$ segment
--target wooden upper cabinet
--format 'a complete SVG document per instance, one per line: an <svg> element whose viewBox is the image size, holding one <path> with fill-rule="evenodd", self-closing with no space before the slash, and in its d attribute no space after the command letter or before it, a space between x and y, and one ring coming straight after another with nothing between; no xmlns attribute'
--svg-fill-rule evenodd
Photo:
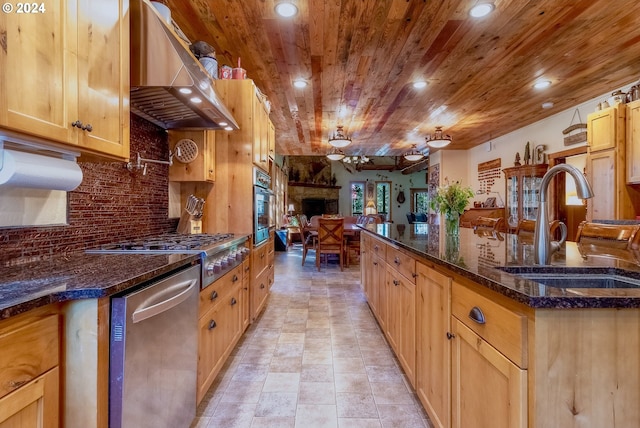
<svg viewBox="0 0 640 428"><path fill-rule="evenodd" d="M171 130L169 133L169 143L170 149L174 154L173 163L169 169L169 180L181 182L215 182L215 132L212 130L201 130L185 131ZM178 157L176 146L180 147L180 154Z"/></svg>
<svg viewBox="0 0 640 428"><path fill-rule="evenodd" d="M264 103L256 91L253 109L254 109L253 136L253 163L268 173L269 143L270 121Z"/></svg>
<svg viewBox="0 0 640 428"><path fill-rule="evenodd" d="M633 184L640 183L640 100L626 104L627 111L626 132L626 140L627 172L627 177L626 181Z"/></svg>
<svg viewBox="0 0 640 428"><path fill-rule="evenodd" d="M128 28L128 1L122 0L109 2L84 0L74 3L59 0L47 3L44 14L0 14L0 33L7 36L0 52L0 68L4 71L0 76L0 126L21 133L40 137L52 142L79 147L82 152L122 159L129 157L129 126L128 105L129 91Z"/></svg>
<svg viewBox="0 0 640 428"><path fill-rule="evenodd" d="M617 104L617 105L589 114L587 121L587 138L590 153L602 150L611 149L623 146L625 137L625 122L626 108L624 104Z"/></svg>
<svg viewBox="0 0 640 428"><path fill-rule="evenodd" d="M275 157L275 128L273 124L269 119L268 121L268 117L267 115L268 131L268 152L269 158L274 159Z"/></svg>

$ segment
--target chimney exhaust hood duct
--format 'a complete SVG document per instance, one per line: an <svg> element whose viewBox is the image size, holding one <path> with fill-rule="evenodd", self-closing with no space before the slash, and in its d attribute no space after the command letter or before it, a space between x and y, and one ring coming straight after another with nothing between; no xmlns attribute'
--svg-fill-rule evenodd
<svg viewBox="0 0 640 428"><path fill-rule="evenodd" d="M239 129L238 124L220 99L213 85L212 79L189 50L188 46L164 20L148 0L132 0L130 4L130 41L131 45L130 82L131 89L130 98L131 112L165 129L194 128L220 129L226 126ZM226 121L227 125L220 125Z"/></svg>

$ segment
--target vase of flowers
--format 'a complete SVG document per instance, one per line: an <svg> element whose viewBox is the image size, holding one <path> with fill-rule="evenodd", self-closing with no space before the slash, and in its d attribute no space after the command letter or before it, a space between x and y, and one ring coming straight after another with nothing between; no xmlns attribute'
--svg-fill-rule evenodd
<svg viewBox="0 0 640 428"><path fill-rule="evenodd" d="M453 235L457 236L459 233L459 219L461 214L474 194L473 190L469 187L464 187L457 181L451 184L445 179L445 185L438 188L437 192L431 203L431 208L444 215L445 231L447 235Z"/></svg>

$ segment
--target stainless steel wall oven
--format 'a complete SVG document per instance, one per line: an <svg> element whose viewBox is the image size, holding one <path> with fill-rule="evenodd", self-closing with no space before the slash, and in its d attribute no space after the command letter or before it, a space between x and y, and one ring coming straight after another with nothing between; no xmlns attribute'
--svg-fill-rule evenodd
<svg viewBox="0 0 640 428"><path fill-rule="evenodd" d="M255 168L254 173L254 199L253 203L254 229L254 244L257 245L267 240L269 236L269 227L272 222L270 218L271 212L270 205L272 202L272 191L270 190L271 184L271 180L270 176L259 169Z"/></svg>

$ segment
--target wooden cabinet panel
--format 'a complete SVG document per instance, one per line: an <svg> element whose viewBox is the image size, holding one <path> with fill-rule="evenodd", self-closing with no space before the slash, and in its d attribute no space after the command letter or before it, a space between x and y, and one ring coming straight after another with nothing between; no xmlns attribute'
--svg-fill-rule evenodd
<svg viewBox="0 0 640 428"><path fill-rule="evenodd" d="M452 292L451 302L452 314L462 321L472 330L497 349L520 367L526 368L527 364L526 327L526 316L512 311L490 299L477 293L462 285L455 283Z"/></svg>
<svg viewBox="0 0 640 428"><path fill-rule="evenodd" d="M250 259L247 259L243 262L242 267L243 271L242 288L240 296L240 300L241 304L240 308L242 323L242 331L245 331L248 326L250 322L250 296L251 274L251 270Z"/></svg>
<svg viewBox="0 0 640 428"><path fill-rule="evenodd" d="M127 158L129 154L129 113L128 109L129 89L129 43L128 0L111 1L79 0L77 16L78 46L78 98L76 118L86 126L90 126L91 130L77 131L79 145L90 151L110 155L119 158Z"/></svg>
<svg viewBox="0 0 640 428"><path fill-rule="evenodd" d="M197 148L197 157L193 161L186 163L181 162L178 155L173 158L173 164L169 168L169 180L180 182L215 182L215 132L210 130L185 131L183 130L177 131L169 130L169 146L171 151L175 154L176 150L176 145L183 139L192 140ZM190 148L193 144L182 142L180 146ZM182 156L186 156L190 153L182 153Z"/></svg>
<svg viewBox="0 0 640 428"><path fill-rule="evenodd" d="M47 372L6 396L0 399L0 428L56 428L60 425L59 398L59 371L56 367Z"/></svg>
<svg viewBox="0 0 640 428"><path fill-rule="evenodd" d="M616 185L616 154L615 150L609 150L607 151L601 151L595 154L590 154L587 159L587 178L591 185L594 193L594 198L587 200L587 219L591 220L596 219L617 219L616 206L616 191L614 190Z"/></svg>
<svg viewBox="0 0 640 428"><path fill-rule="evenodd" d="M587 120L587 137L589 149L591 153L602 150L612 149L618 147L619 143L624 141L625 136L624 121L626 113L626 109L624 104L620 104L589 114Z"/></svg>
<svg viewBox="0 0 640 428"><path fill-rule="evenodd" d="M436 428L450 427L451 363L451 345L447 335L451 331L450 322L451 309L450 305L451 283L451 278L444 275L421 263L417 263L416 298L416 351L417 355L416 368L416 391L432 422Z"/></svg>
<svg viewBox="0 0 640 428"><path fill-rule="evenodd" d="M415 258L397 249L387 245L386 256L386 262L407 279L415 283L416 271L416 263Z"/></svg>
<svg viewBox="0 0 640 428"><path fill-rule="evenodd" d="M199 301L199 314L203 314L224 299L243 280L243 265L238 265L237 267L227 273L200 292Z"/></svg>
<svg viewBox="0 0 640 428"><path fill-rule="evenodd" d="M34 135L58 143L80 147L81 152L123 159L129 157L129 119L128 108L129 86L128 2L122 0L108 3L85 0L73 3L58 0L53 4L47 4L46 20L39 14L0 14L0 33L6 33L7 48L0 51L0 68L6 71L0 76L0 126L22 133Z"/></svg>
<svg viewBox="0 0 640 428"><path fill-rule="evenodd" d="M271 121L268 119L268 115L267 114L268 134L268 154L269 158L273 160L275 157L276 150L275 137L275 128Z"/></svg>
<svg viewBox="0 0 640 428"><path fill-rule="evenodd" d="M452 428L480 427L505 428L527 428L527 371L522 370L453 316L452 329L454 336L452 354Z"/></svg>
<svg viewBox="0 0 640 428"><path fill-rule="evenodd" d="M627 103L626 128L626 141L627 173L626 183L640 183L640 100Z"/></svg>
<svg viewBox="0 0 640 428"><path fill-rule="evenodd" d="M270 269L265 269L252 281L250 292L250 317L252 322L256 320L266 302L270 286Z"/></svg>
<svg viewBox="0 0 640 428"><path fill-rule="evenodd" d="M255 278L261 274L268 266L268 258L267 254L268 250L268 246L265 242L265 244L254 248L252 252L252 271Z"/></svg>

